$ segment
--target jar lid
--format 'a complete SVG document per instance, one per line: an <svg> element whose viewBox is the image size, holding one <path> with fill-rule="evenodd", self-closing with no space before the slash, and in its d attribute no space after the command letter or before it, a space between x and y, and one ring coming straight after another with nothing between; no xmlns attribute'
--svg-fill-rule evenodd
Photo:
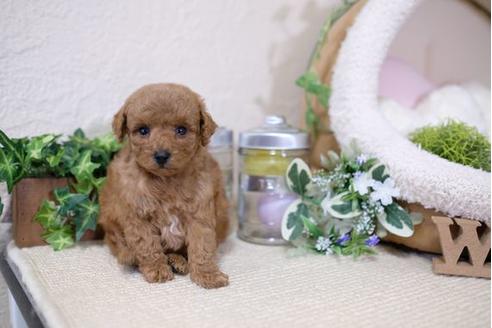
<svg viewBox="0 0 492 328"><path fill-rule="evenodd" d="M310 145L308 133L299 129L293 127L287 124L286 119L282 116L273 115L265 118L263 126L240 133L239 138L239 147L242 148L267 149L308 149Z"/></svg>
<svg viewBox="0 0 492 328"><path fill-rule="evenodd" d="M212 148L225 147L232 146L233 140L233 131L224 127L219 127L212 136L209 143L208 147Z"/></svg>

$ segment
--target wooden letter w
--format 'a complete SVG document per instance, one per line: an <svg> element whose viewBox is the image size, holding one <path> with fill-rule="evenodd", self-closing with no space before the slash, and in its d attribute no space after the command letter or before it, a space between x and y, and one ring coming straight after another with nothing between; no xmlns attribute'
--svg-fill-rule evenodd
<svg viewBox="0 0 492 328"><path fill-rule="evenodd" d="M441 248L443 252L443 258L433 258L433 273L456 275L491 278L491 270L490 263L485 263L488 254L490 250L490 228L486 226L480 240L478 236L477 229L481 224L479 221L463 219L454 219L461 229L461 233L453 240L452 235L449 227L454 224L453 220L447 217L432 217L433 222L436 224L440 237ZM469 262L465 261L460 261L460 256L466 247L468 249L469 257Z"/></svg>

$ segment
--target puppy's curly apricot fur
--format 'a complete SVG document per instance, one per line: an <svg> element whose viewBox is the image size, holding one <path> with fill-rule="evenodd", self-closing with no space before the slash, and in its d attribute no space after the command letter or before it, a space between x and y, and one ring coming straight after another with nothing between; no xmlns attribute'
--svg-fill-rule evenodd
<svg viewBox="0 0 492 328"><path fill-rule="evenodd" d="M101 212L100 222L105 231L105 241L121 264L137 266L148 282L163 282L173 279L173 271L182 274L190 273L191 280L204 288L216 288L228 285L228 276L220 271L215 261L216 245L225 238L228 230L228 207L219 166L207 151L206 147L217 126L207 112L201 99L198 95L186 87L174 84L153 84L142 87L131 95L114 118L113 129L118 139L122 140L127 136L127 143L114 159L108 169L107 181L100 195Z"/></svg>

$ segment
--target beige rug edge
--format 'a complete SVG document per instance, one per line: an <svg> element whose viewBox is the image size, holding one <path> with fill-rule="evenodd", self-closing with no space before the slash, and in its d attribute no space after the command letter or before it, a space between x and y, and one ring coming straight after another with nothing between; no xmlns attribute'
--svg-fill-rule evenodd
<svg viewBox="0 0 492 328"><path fill-rule="evenodd" d="M60 312L55 303L50 302L50 297L43 289L43 284L40 282L39 277L32 269L32 267L28 260L22 255L22 249L16 247L12 240L7 247L7 254L9 263L11 264L18 279L22 279L22 284L26 287L29 292L27 292L32 304L38 314L42 313L42 317L40 314L40 320L49 327L58 328L68 327L68 325L65 321L63 316Z"/></svg>

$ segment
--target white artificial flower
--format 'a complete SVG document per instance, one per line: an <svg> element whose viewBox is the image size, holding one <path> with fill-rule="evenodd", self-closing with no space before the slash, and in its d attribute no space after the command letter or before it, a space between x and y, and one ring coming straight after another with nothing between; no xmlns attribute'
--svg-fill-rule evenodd
<svg viewBox="0 0 492 328"><path fill-rule="evenodd" d="M367 160L368 159L366 155L364 154L360 154L358 157L357 155L356 162L359 166L360 165L364 164Z"/></svg>
<svg viewBox="0 0 492 328"><path fill-rule="evenodd" d="M370 195L370 197L373 202L380 201L383 206L390 205L393 201L393 197L399 197L400 193L399 189L395 187L394 181L390 178L388 178L382 183L377 181L371 186L374 190Z"/></svg>
<svg viewBox="0 0 492 328"><path fill-rule="evenodd" d="M369 191L369 187L371 187L378 181L376 181L370 177L367 173L363 172L356 172L355 174L354 172L354 177L353 181L355 190L356 191L361 195L366 195Z"/></svg>

